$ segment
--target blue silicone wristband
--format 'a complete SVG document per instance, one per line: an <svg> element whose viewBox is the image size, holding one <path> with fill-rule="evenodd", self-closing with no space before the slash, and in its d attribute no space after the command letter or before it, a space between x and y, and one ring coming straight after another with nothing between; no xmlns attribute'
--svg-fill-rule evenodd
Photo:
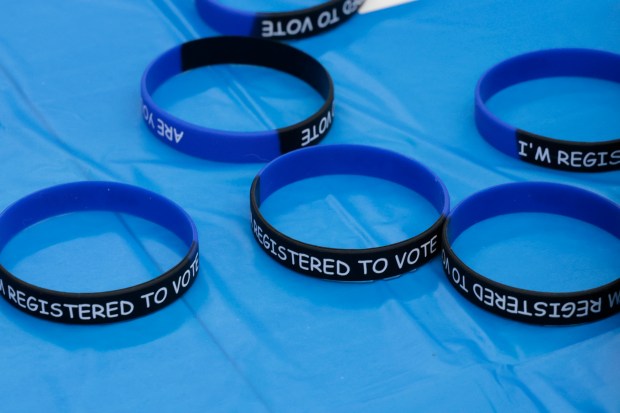
<svg viewBox="0 0 620 413"><path fill-rule="evenodd" d="M141 284L113 291L89 293L65 292L42 288L22 280L9 272L4 266L0 265L0 293L11 305L31 315L48 320L73 324L100 324L133 319L159 310L182 296L192 285L199 269L199 255L197 230L190 216L180 207L164 197L141 188L119 183L94 181L84 181L54 186L31 194L10 205L0 215L0 251L18 233L29 226L51 217L72 212L100 210L131 214L160 225L178 236L188 248L188 252L180 262L160 276Z"/></svg>
<svg viewBox="0 0 620 413"><path fill-rule="evenodd" d="M329 30L343 23L352 17L365 0L330 0L316 6L288 12L250 12L233 8L222 4L223 0L196 0L196 6L200 15L206 23L221 33L231 35L252 36L278 40L304 38Z"/></svg>
<svg viewBox="0 0 620 413"><path fill-rule="evenodd" d="M554 293L521 289L494 281L476 272L459 258L451 246L463 231L479 222L499 215L523 212L535 212L556 214L578 219L596 226L620 239L620 206L610 200L589 191L567 185L543 182L525 182L501 185L478 192L457 205L447 218L442 236L443 248L442 255L444 271L449 281L457 291L474 304L497 315L528 323L550 325L565 325L595 321L616 314L620 309L620 278L600 287L582 291Z"/></svg>
<svg viewBox="0 0 620 413"><path fill-rule="evenodd" d="M293 47L273 41L243 37L223 36L195 40L182 44L167 51L150 64L144 72L141 83L142 113L145 122L150 131L163 142L182 152L209 160L233 162L265 162L292 150L319 143L330 130L333 119L334 88L331 77L324 67L313 57ZM235 132L212 129L187 122L167 112L157 105L152 97L155 90L169 79L182 72L204 66L217 64L240 64L264 66L285 72L298 78L312 86L325 100L321 107L308 118L293 125L275 130L251 132Z"/></svg>
<svg viewBox="0 0 620 413"><path fill-rule="evenodd" d="M501 90L522 82L548 77L571 76L596 78L620 83L620 55L608 52L588 49L550 49L520 55L501 62L487 71L480 79L475 90L475 121L480 134L494 147L510 156L534 164L554 169L581 172L599 172L620 170L620 139L594 142L584 142L561 140L539 135L511 126L494 115L486 106L486 101Z"/></svg>
<svg viewBox="0 0 620 413"><path fill-rule="evenodd" d="M341 144L312 147L292 152L276 159L264 167L256 176L250 189L251 225L254 236L262 249L273 259L286 267L303 274L318 278L341 281L368 281L393 277L420 267L439 253L439 237L442 226L449 209L449 195L444 185L436 175L419 162L394 152L371 146ZM418 193L428 200L438 212L438 218L432 225L420 234L393 244L369 249L341 249L318 246L298 241L282 233L268 223L260 211L260 206L273 192L293 182L313 177L337 174L347 174L373 177L397 183Z"/></svg>

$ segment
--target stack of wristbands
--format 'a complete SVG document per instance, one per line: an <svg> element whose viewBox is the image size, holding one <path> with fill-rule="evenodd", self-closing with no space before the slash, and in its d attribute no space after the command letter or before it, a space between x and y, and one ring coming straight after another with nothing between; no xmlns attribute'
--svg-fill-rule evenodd
<svg viewBox="0 0 620 413"><path fill-rule="evenodd" d="M186 42L163 53L147 67L141 80L142 115L149 131L163 142L186 154L218 162L269 162L256 176L250 188L251 227L254 237L266 254L283 266L310 277L339 281L369 281L395 277L420 267L441 253L444 272L456 291L475 304L498 315L528 323L551 325L574 324L599 320L619 312L620 304L610 298L620 292L620 278L590 290L559 293L526 290L495 282L468 267L452 249L452 244L466 229L493 216L522 212L543 212L571 217L590 223L620 239L620 206L594 193L566 185L541 182L505 184L476 193L450 211L449 193L439 177L419 162L389 150L361 145L316 145L326 137L334 118L334 85L330 75L317 59L287 44L274 41L302 38L321 33L347 21L358 9L364 0L331 0L314 7L290 12L254 13L233 9L216 0L196 0L197 10L206 23L227 36L204 38ZM21 230L49 217L76 211L103 210L137 215L173 231L189 249L180 262L159 277L145 283L115 291L92 293L69 293L49 290L23 281L0 265L0 283L10 292L4 296L10 304L31 315L48 320L80 324L96 324L133 319L163 308L180 297L192 284L199 270L198 235L191 217L171 201L144 189L112 182L80 182L48 188L32 194L11 205L0 214L0 250ZM435 222L419 234L389 245L363 249L341 249L309 244L289 237L270 224L259 210L262 203L277 190L302 179L339 174L361 175L394 182L423 196L438 213ZM241 64L267 67L290 74L309 84L325 101L310 117L293 125L271 131L235 132L213 129L186 122L158 106L151 95L174 75L197 68L216 64ZM581 76L620 82L620 55L588 49L554 49L525 54L499 63L482 76L475 90L475 119L479 132L488 142L505 154L540 166L569 171L602 172L620 170L620 139L595 142L573 142L546 137L510 126L492 114L485 105L492 96L511 85L534 79L557 76Z"/></svg>

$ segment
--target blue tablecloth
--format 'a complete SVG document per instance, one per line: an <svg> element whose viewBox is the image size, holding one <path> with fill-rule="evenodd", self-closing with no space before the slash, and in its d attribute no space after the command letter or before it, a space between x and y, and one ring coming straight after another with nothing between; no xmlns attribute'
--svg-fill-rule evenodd
<svg viewBox="0 0 620 413"><path fill-rule="evenodd" d="M164 195L185 208L198 225L202 264L195 285L182 299L159 312L133 321L102 326L61 325L33 318L0 300L0 404L2 412L243 411L375 412L396 411L620 411L620 318L616 316L592 324L558 328L527 325L494 316L465 301L447 282L438 257L419 270L391 280L350 284L320 281L291 272L269 258L253 240L249 222L249 184L264 164L231 164L206 161L179 153L152 137L141 118L139 84L144 67L160 53L184 41L217 34L198 17L193 0L115 1L3 1L0 11L0 210L29 193L55 184L81 180L111 180L140 186ZM360 143L394 150L423 162L444 180L454 205L475 192L501 183L538 180L565 183L592 190L616 202L620 201L620 172L574 173L549 170L508 157L480 138L473 121L473 91L480 74L499 61L527 51L559 47L587 47L620 53L620 4L616 1L561 1L422 0L358 16L333 31L290 43L320 60L331 73L336 87L336 113L332 130L321 144ZM72 291L92 291L118 288L149 279L169 267L184 251L179 242L156 226L138 219L100 212L61 216L22 231L0 254L1 264L24 279L46 287ZM578 221L534 214L495 220L473 234L463 234L459 248L480 271L521 287L565 291L591 287L618 278L620 240ZM305 240L333 246L362 247L396 241L416 231L416 214L426 214L409 192L380 181L351 177L331 177L298 184L275 195L263 207L275 225ZM179 116L217 128L241 130L270 129L301 120L320 105L320 98L299 80L267 69L225 66L187 73L166 84L156 95L157 101ZM571 78L538 80L509 89L488 102L494 112L515 125L565 139L611 139L620 136L620 85L604 81ZM252 9L267 3L248 0L229 3ZM321 2L296 0L291 8Z"/></svg>

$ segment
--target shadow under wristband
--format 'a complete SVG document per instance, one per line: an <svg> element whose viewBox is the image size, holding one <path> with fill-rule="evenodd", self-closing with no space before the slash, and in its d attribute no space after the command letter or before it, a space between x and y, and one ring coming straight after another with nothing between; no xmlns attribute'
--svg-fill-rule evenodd
<svg viewBox="0 0 620 413"><path fill-rule="evenodd" d="M287 12L250 12L233 8L223 4L226 0L196 0L196 6L201 17L208 25L223 34L259 37L277 40L294 39L309 37L333 28L343 23L353 16L365 0L330 0L316 6Z"/></svg>
<svg viewBox="0 0 620 413"><path fill-rule="evenodd" d="M157 194L138 187L112 182L91 182L85 181L54 186L31 194L10 205L0 215L0 251L18 233L29 226L51 217L72 212L89 211L109 211L134 215L160 225L178 236L188 248L187 254L172 268L156 278L138 285L111 291L87 293L55 291L37 286L19 279L0 264L0 295L16 308L29 314L47 320L73 324L98 324L129 320L154 312L168 305L184 294L192 285L199 269L199 253L196 227L188 214L176 204Z"/></svg>
<svg viewBox="0 0 620 413"><path fill-rule="evenodd" d="M620 55L608 52L588 49L550 49L520 55L504 61L491 68L480 78L475 91L475 121L479 132L487 141L497 149L512 157L541 166L560 170L582 172L599 172L620 170L620 139L592 142L583 142L554 139L516 128L504 122L491 113L485 103L494 95L502 90L519 83L541 78L565 76L588 77L616 82L620 82Z"/></svg>
<svg viewBox="0 0 620 413"><path fill-rule="evenodd" d="M617 313L620 309L620 278L601 286L587 290L570 292L546 292L522 289L497 282L476 272L461 260L452 248L454 241L468 228L482 221L499 215L524 212L557 214L581 220L596 226L620 239L620 206L612 201L591 192L567 185L543 182L528 182L501 185L476 193L455 207L446 220L442 238L442 259L444 271L449 281L459 293L476 305L497 315L523 322L546 325L566 325L596 321Z"/></svg>
<svg viewBox="0 0 620 413"><path fill-rule="evenodd" d="M319 143L330 130L333 119L334 87L331 77L325 68L313 57L293 47L274 41L244 37L222 36L191 41L171 49L160 56L147 67L141 80L142 114L148 128L160 140L178 150L193 156L216 161L239 162L265 162L292 150ZM293 125L274 130L251 132L237 132L212 129L187 122L165 111L154 102L152 96L158 87L177 74L200 67L218 64L238 64L263 66L287 73L307 83L325 99L321 107L308 118Z"/></svg>
<svg viewBox="0 0 620 413"><path fill-rule="evenodd" d="M374 147L359 145L328 145L303 149L281 156L264 167L254 179L250 190L251 225L254 236L263 250L273 259L288 268L305 275L325 279L343 281L368 281L392 277L408 272L423 265L439 253L441 228L449 209L449 198L446 188L435 174L418 162L394 152ZM260 211L261 204L277 190L291 183L308 178L336 174L349 174L373 177L397 183L418 193L428 200L439 213L438 219L428 228L418 235L394 244L374 248L360 249L341 249L318 246L298 241L282 233L268 223Z"/></svg>

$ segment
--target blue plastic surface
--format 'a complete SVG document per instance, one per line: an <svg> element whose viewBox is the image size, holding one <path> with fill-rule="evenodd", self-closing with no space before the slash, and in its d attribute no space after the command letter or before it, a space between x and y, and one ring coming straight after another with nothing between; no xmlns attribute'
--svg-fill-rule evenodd
<svg viewBox="0 0 620 413"><path fill-rule="evenodd" d="M253 240L249 222L249 185L263 164L231 164L210 162L184 155L157 141L143 124L140 111L140 78L146 66L160 53L188 40L218 34L200 19L193 0L62 2L26 0L17 2L4 1L0 13L0 199L2 209L29 193L55 184L83 180L111 180L136 185L159 193L182 206L197 223L201 248L201 270L191 291L165 310L131 322L100 327L58 325L29 317L0 300L2 410L35 412L236 411L369 411L620 411L620 320L617 316L592 324L562 328L537 327L506 320L472 306L455 292L444 277L439 258L415 272L392 280L352 285L310 279L288 271L266 256ZM507 58L530 51L559 47L585 47L620 53L620 9L616 1L499 2L490 0L423 0L356 17L332 31L291 44L316 57L331 72L336 88L336 114L331 132L321 144L362 143L400 152L425 164L447 184L453 206L475 192L502 183L536 180L572 184L619 202L620 172L574 173L544 169L506 156L489 145L476 131L473 114L474 86L484 70ZM98 284L97 274L118 272L148 279L171 253L159 245L167 239L154 228L134 222L130 231L113 216L85 221L70 215L14 239L28 251L7 245L0 258L22 273L61 279L68 268ZM315 227L327 241L356 236L377 224L392 234L403 220L382 217L381 188L370 186L343 199L327 185L306 185L307 196L316 200L296 218ZM184 105L176 115L213 117L234 122L240 112L265 129L288 115L287 92L239 81L207 90L218 98L216 106ZM604 103L577 98L539 80L537 89L550 106L559 101L566 116L553 127L560 134L588 134L593 130L610 138L620 136L616 115ZM569 220L562 234L588 235L587 245L619 251L620 241L593 231L573 231ZM574 254L565 256L564 278L579 279L590 258ZM515 89L516 99L494 102L494 113L511 112L515 103L528 100ZM521 128L540 120L540 112L519 113ZM538 246L554 239L529 221ZM541 256L529 253L514 261L525 269ZM330 226L320 216L330 212L342 218L342 225ZM606 269L617 277L617 261L610 261ZM282 201L272 214L289 213ZM580 117L586 109L589 122Z"/></svg>
<svg viewBox="0 0 620 413"><path fill-rule="evenodd" d="M207 0L203 1L196 1L196 5L197 11L208 24L213 28L223 34L246 35L250 35L256 19L256 12L236 9L228 6L217 0Z"/></svg>

